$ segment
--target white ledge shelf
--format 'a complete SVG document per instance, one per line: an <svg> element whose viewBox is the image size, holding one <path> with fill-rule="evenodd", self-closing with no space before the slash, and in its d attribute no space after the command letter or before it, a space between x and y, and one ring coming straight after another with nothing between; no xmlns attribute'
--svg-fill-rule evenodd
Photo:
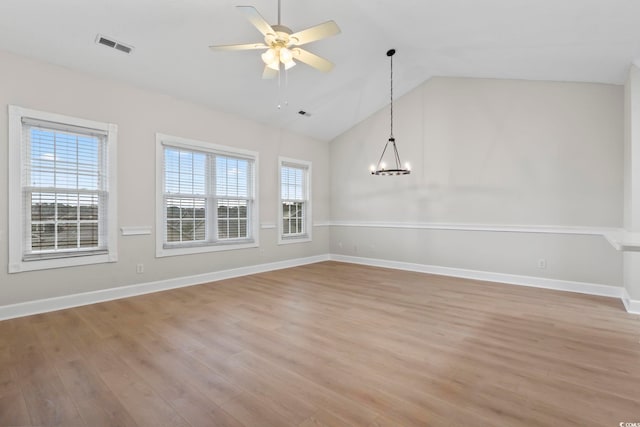
<svg viewBox="0 0 640 427"><path fill-rule="evenodd" d="M372 222L350 221L332 221L329 225L334 226L380 228L415 229L448 230L457 231L476 231L499 232L544 234L563 234L603 236L607 233L621 231L616 228L586 227L566 226L530 225L485 224L455 223L421 223L389 222Z"/></svg>
<svg viewBox="0 0 640 427"><path fill-rule="evenodd" d="M125 226L121 227L121 232L122 236L148 235L152 235L152 227L150 226Z"/></svg>
<svg viewBox="0 0 640 427"><path fill-rule="evenodd" d="M604 238L618 251L640 251L640 232L632 233L619 228L587 227L559 226L531 225L507 225L448 223L402 223L380 222L340 221L332 221L327 225L339 227L361 227L380 228L444 230L459 231L475 231L498 232L543 234L576 235L583 235L600 236Z"/></svg>
<svg viewBox="0 0 640 427"><path fill-rule="evenodd" d="M610 232L605 234L605 237L612 246L619 251L640 251L640 232L629 232L621 230L621 231Z"/></svg>

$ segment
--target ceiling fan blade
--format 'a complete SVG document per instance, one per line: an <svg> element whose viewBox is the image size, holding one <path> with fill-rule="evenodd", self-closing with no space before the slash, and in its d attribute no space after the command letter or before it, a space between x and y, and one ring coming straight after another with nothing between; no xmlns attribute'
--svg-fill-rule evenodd
<svg viewBox="0 0 640 427"><path fill-rule="evenodd" d="M215 45L209 46L210 49L216 51L227 51L248 50L252 50L267 49L268 47L267 45L259 43L251 43L247 44L243 44L223 45Z"/></svg>
<svg viewBox="0 0 640 427"><path fill-rule="evenodd" d="M275 70L266 66L265 65L262 77L264 79L272 79L278 76L278 71Z"/></svg>
<svg viewBox="0 0 640 427"><path fill-rule="evenodd" d="M337 24L332 20L306 29L290 35L290 40L292 40L294 45L301 45L322 39L341 33L341 31Z"/></svg>
<svg viewBox="0 0 640 427"><path fill-rule="evenodd" d="M326 72L331 71L334 66L334 64L327 60L310 52L300 48L292 49L293 54L293 58L298 60L304 63L321 71Z"/></svg>
<svg viewBox="0 0 640 427"><path fill-rule="evenodd" d="M268 34L275 34L275 32L271 26L260 14L254 7L250 6L236 6L254 26L265 36Z"/></svg>

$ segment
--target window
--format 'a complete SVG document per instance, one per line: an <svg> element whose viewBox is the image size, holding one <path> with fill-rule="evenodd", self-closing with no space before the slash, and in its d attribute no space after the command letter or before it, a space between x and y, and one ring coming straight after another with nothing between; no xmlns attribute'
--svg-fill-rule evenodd
<svg viewBox="0 0 640 427"><path fill-rule="evenodd" d="M158 177L157 242L157 256L165 256L253 247L257 247L257 208L255 198L255 173L257 153L159 134L157 138Z"/></svg>
<svg viewBox="0 0 640 427"><path fill-rule="evenodd" d="M311 163L305 161L283 158L279 158L280 184L279 233L279 244L311 241L311 206L310 187Z"/></svg>
<svg viewBox="0 0 640 427"><path fill-rule="evenodd" d="M117 261L116 211L116 155L117 127L114 125L10 106L9 110L10 172L9 190L10 198L10 255L9 272L15 272Z"/></svg>

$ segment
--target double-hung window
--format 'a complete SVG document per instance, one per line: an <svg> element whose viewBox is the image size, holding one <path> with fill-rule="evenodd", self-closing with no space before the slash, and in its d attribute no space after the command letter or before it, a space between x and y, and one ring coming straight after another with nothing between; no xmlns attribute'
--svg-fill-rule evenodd
<svg viewBox="0 0 640 427"><path fill-rule="evenodd" d="M157 256L165 256L243 248L257 246L257 208L255 198L255 174L257 153L159 134L157 134L158 172Z"/></svg>
<svg viewBox="0 0 640 427"><path fill-rule="evenodd" d="M279 175L280 179L279 186L280 197L279 216L279 244L311 241L311 199L310 194L311 182L311 162L279 157Z"/></svg>
<svg viewBox="0 0 640 427"><path fill-rule="evenodd" d="M116 244L116 153L117 127L114 125L10 106L9 111L10 135L10 272L16 272L106 262L117 261Z"/></svg>

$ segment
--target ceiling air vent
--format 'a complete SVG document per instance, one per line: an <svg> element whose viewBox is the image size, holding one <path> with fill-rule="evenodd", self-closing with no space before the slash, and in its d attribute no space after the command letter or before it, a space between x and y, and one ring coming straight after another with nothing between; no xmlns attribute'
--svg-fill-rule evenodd
<svg viewBox="0 0 640 427"><path fill-rule="evenodd" d="M118 50L127 54L131 54L133 47L127 45L106 37L102 35L98 34L96 38L96 43Z"/></svg>

